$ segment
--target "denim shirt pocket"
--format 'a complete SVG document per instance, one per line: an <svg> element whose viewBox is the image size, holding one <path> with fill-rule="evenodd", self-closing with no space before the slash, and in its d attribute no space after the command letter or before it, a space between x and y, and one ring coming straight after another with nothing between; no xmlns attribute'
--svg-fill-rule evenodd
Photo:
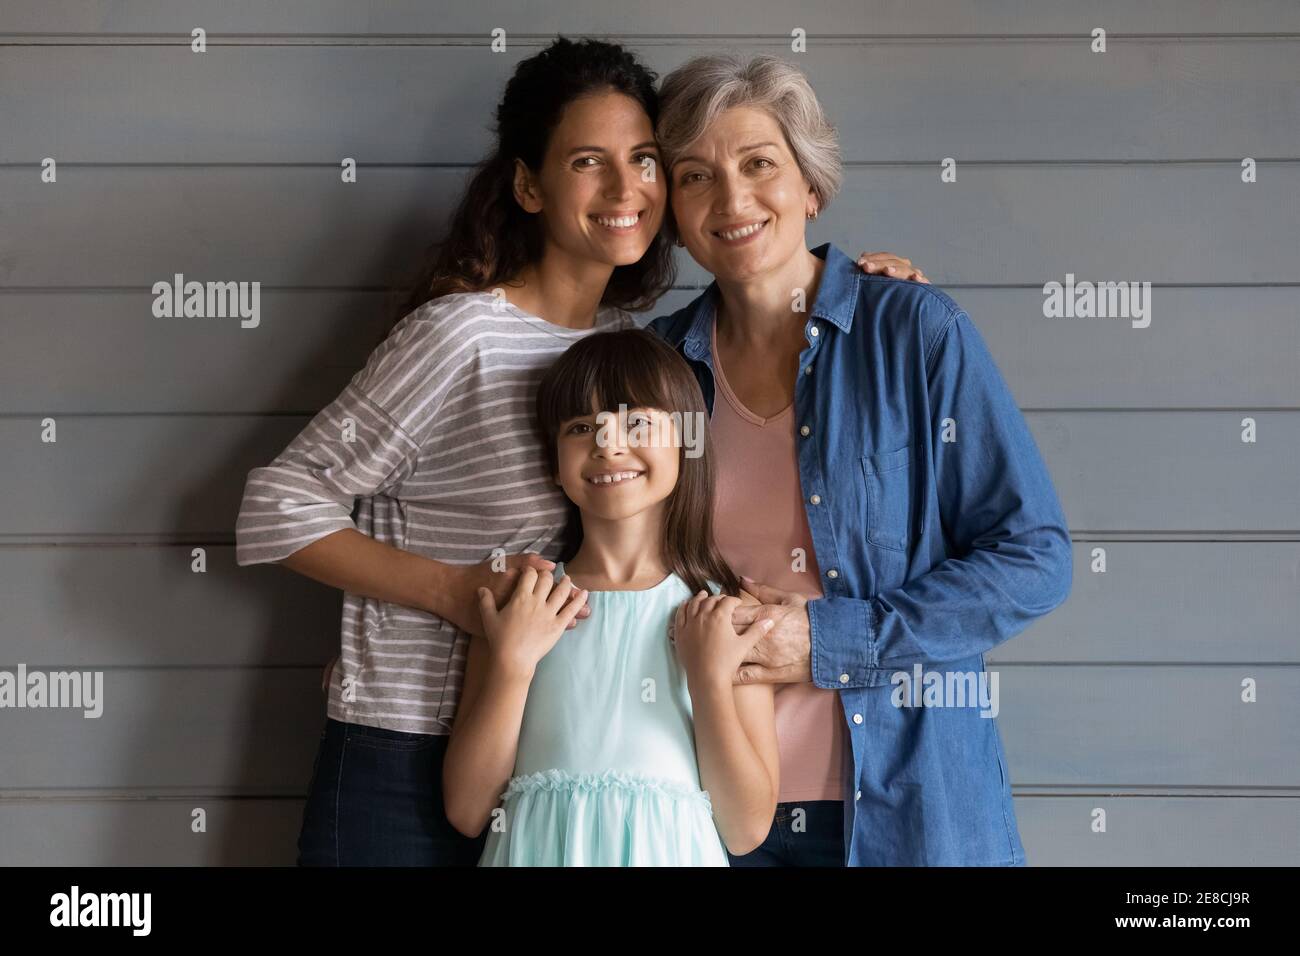
<svg viewBox="0 0 1300 956"><path fill-rule="evenodd" d="M913 504L911 490L912 470L911 466L912 448L910 444L897 449L877 452L862 456L861 461L867 493L867 539L869 544L887 550L906 553L911 546L913 519Z"/></svg>

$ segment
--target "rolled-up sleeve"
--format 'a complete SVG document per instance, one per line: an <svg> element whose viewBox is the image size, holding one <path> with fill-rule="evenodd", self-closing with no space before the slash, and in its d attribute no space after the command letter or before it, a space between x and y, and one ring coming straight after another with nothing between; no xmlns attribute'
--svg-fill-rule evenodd
<svg viewBox="0 0 1300 956"><path fill-rule="evenodd" d="M239 566L280 561L316 540L343 529L356 527L351 515L357 498L393 493L417 468L422 448L433 441L440 409L473 358L472 343L454 324L424 319L418 310L398 323L336 399L323 408L271 464L250 470L236 524L236 561Z"/></svg>
<svg viewBox="0 0 1300 956"><path fill-rule="evenodd" d="M339 530L356 527L351 517L356 497L387 493L403 480L417 461L419 447L386 411L352 383L336 399L318 413L299 435L268 465L250 470L236 524L236 562L239 566L280 561L309 544Z"/></svg>
<svg viewBox="0 0 1300 956"><path fill-rule="evenodd" d="M868 598L833 596L809 602L814 683L824 687L879 686L894 672L921 663L963 660L992 649L1062 603L1070 591L1073 572L1071 546L1066 520L1046 467L1027 424L976 327L965 312L954 312L931 348L926 365L933 465L942 530L950 557L901 586Z"/></svg>

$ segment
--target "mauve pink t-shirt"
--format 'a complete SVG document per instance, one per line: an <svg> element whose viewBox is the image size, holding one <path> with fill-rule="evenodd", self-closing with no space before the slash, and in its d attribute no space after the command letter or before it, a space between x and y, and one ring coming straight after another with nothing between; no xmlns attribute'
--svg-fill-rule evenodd
<svg viewBox="0 0 1300 956"><path fill-rule="evenodd" d="M710 426L717 468L715 503L715 539L724 558L738 574L745 574L758 582L802 594L810 600L821 597L818 568L803 503L796 458L796 436L793 405L765 420L744 407L727 383L718 355L715 326L713 348L716 394ZM808 682L777 685L775 711L780 757L779 802L844 799L842 778L847 745L839 693ZM801 549L804 558L800 565L794 550Z"/></svg>

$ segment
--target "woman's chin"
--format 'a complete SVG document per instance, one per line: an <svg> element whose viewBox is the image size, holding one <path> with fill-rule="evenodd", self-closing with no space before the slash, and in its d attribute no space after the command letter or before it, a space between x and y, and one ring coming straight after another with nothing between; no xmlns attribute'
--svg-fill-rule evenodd
<svg viewBox="0 0 1300 956"><path fill-rule="evenodd" d="M602 249L601 261L615 267L634 265L644 257L649 248L649 244L638 244L634 246L623 244Z"/></svg>

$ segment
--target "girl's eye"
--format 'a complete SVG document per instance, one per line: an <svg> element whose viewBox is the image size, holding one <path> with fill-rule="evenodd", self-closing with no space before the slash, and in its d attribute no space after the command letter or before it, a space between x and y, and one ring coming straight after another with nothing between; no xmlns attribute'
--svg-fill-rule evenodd
<svg viewBox="0 0 1300 956"><path fill-rule="evenodd" d="M568 430L567 434L577 434L581 433L581 430L590 428L591 427L582 421L571 426Z"/></svg>

